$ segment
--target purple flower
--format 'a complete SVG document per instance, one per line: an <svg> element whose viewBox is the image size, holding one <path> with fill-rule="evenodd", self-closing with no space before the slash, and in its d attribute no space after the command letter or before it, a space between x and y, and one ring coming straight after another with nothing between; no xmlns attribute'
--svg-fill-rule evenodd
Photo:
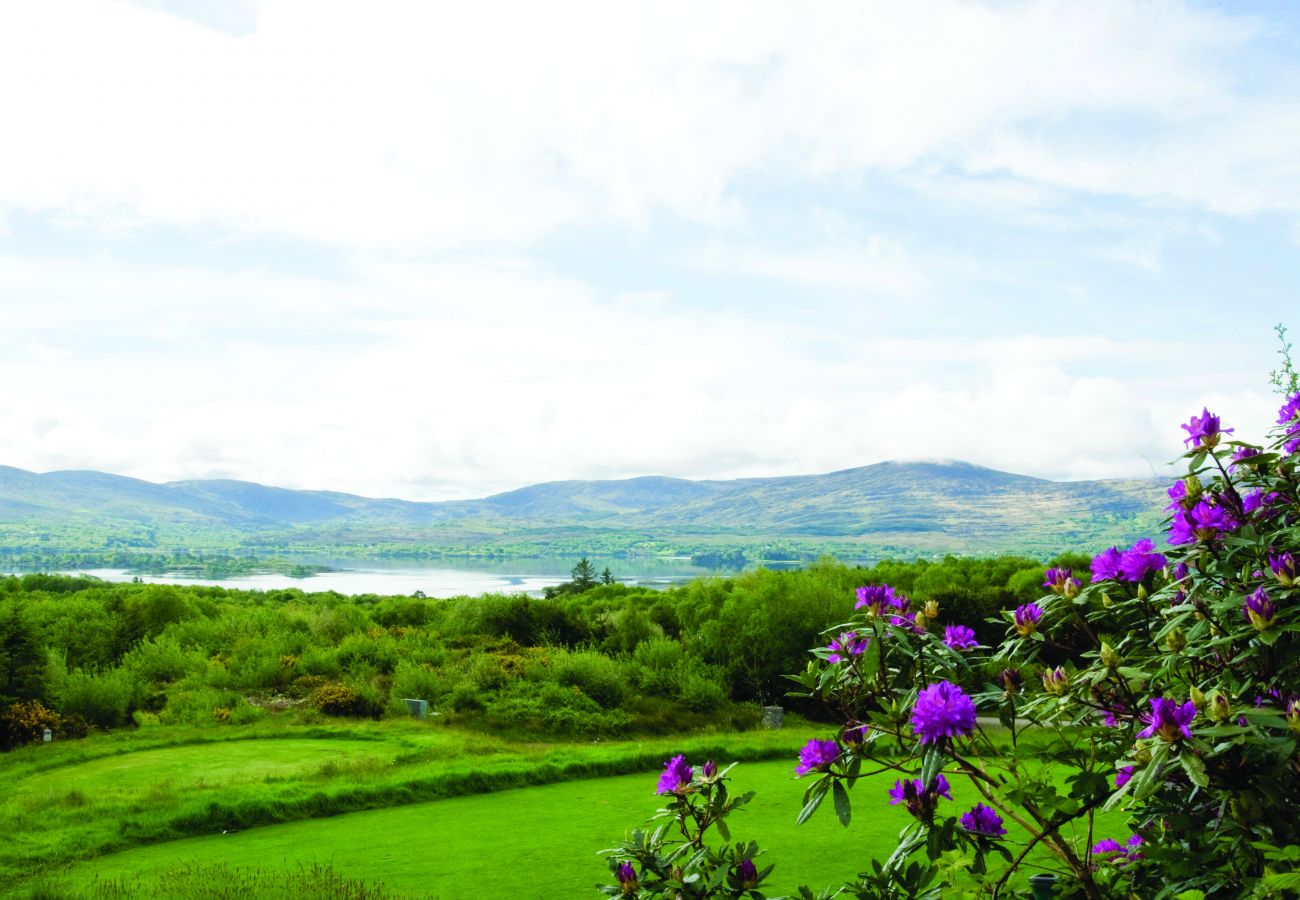
<svg viewBox="0 0 1300 900"><path fill-rule="evenodd" d="M1122 724L1122 718L1127 716L1131 713L1123 703L1117 703L1114 707L1107 710L1103 722L1104 725L1111 728L1118 727Z"/></svg>
<svg viewBox="0 0 1300 900"><path fill-rule="evenodd" d="M1290 425L1300 413L1300 391L1289 397L1279 411L1277 422L1278 425Z"/></svg>
<svg viewBox="0 0 1300 900"><path fill-rule="evenodd" d="M943 641L949 647L956 650L966 650L979 646L973 629L963 625L946 626Z"/></svg>
<svg viewBox="0 0 1300 900"><path fill-rule="evenodd" d="M1119 574L1126 580L1132 582L1140 582L1148 572L1154 572L1164 568L1167 562L1165 556L1154 552L1154 543L1149 539L1142 539L1121 555L1118 564Z"/></svg>
<svg viewBox="0 0 1300 900"><path fill-rule="evenodd" d="M859 637L856 631L849 630L843 633L838 638L832 639L827 649L833 652L827 657L828 662L835 663L847 660L851 656L862 655L870 639Z"/></svg>
<svg viewBox="0 0 1300 900"><path fill-rule="evenodd" d="M1110 853L1126 853L1125 848L1119 842L1112 838L1107 838L1100 841L1091 848L1092 855L1100 855Z"/></svg>
<svg viewBox="0 0 1300 900"><path fill-rule="evenodd" d="M1188 437L1184 440L1185 445L1190 444L1196 448L1212 448L1218 444L1220 434L1228 434L1233 433L1234 429L1220 429L1220 417L1209 413L1208 408L1204 408L1200 417L1193 416L1188 423L1180 426L1188 432Z"/></svg>
<svg viewBox="0 0 1300 900"><path fill-rule="evenodd" d="M1256 489L1242 497L1241 508L1243 515L1248 515L1260 509L1263 504L1263 495L1261 489Z"/></svg>
<svg viewBox="0 0 1300 900"><path fill-rule="evenodd" d="M685 793L693 778L693 769L687 765L684 755L676 755L665 764L664 770L658 781L657 794L681 794Z"/></svg>
<svg viewBox="0 0 1300 900"><path fill-rule="evenodd" d="M1111 838L1107 838L1100 841L1091 848L1092 855L1108 857L1108 861L1117 866L1122 866L1133 860L1142 858L1142 854L1138 850L1142 843L1140 835L1133 834L1123 846L1117 841Z"/></svg>
<svg viewBox="0 0 1300 900"><path fill-rule="evenodd" d="M969 832L975 834L994 837L1006 834L1006 829L1002 827L1003 820L994 810L983 804L976 804L970 811L962 815L960 819L961 826Z"/></svg>
<svg viewBox="0 0 1300 900"><path fill-rule="evenodd" d="M908 603L907 599L895 593L894 589L888 585L864 585L856 589L857 602L854 609L867 609L870 615L877 616L883 615L890 610L906 610Z"/></svg>
<svg viewBox="0 0 1300 900"><path fill-rule="evenodd" d="M974 702L957 686L945 680L928 686L920 691L911 713L911 722L922 743L937 742L944 738L968 736L973 732L976 722L976 708Z"/></svg>
<svg viewBox="0 0 1300 900"><path fill-rule="evenodd" d="M1037 630L1037 626L1043 615L1043 610L1034 602L1017 607L1014 614L1014 628L1023 637L1027 637Z"/></svg>
<svg viewBox="0 0 1300 900"><path fill-rule="evenodd" d="M797 775L802 776L815 770L824 771L838 758L840 751L837 743L833 740L825 740L811 739L800 751L800 762L795 771Z"/></svg>
<svg viewBox="0 0 1300 900"><path fill-rule="evenodd" d="M1249 446L1240 446L1232 452L1231 462L1228 467L1230 471L1235 470L1237 465L1259 455L1262 451L1258 448Z"/></svg>
<svg viewBox="0 0 1300 900"><path fill-rule="evenodd" d="M1162 697L1151 699L1152 712L1142 718L1148 723L1148 727L1137 735L1140 739L1158 736L1163 740L1171 742L1176 740L1180 737L1191 738L1191 733L1188 727L1195 718L1196 712L1194 703L1190 700L1180 705L1174 701Z"/></svg>
<svg viewBox="0 0 1300 900"><path fill-rule="evenodd" d="M1175 581L1181 581L1189 576L1190 570L1185 562L1179 562L1171 569L1171 578Z"/></svg>
<svg viewBox="0 0 1300 900"><path fill-rule="evenodd" d="M626 894L634 892L638 885L638 880L632 863L626 861L617 866L616 875L622 893Z"/></svg>
<svg viewBox="0 0 1300 900"><path fill-rule="evenodd" d="M1289 552L1284 552L1276 555L1270 552L1268 559L1269 568L1277 581L1284 586L1291 586L1295 584L1300 573L1295 557Z"/></svg>
<svg viewBox="0 0 1300 900"><path fill-rule="evenodd" d="M949 782L942 774L937 774L927 790L918 778L905 781L896 781L894 786L889 791L890 805L905 803L910 814L922 821L928 823L932 820L939 796L952 801Z"/></svg>
<svg viewBox="0 0 1300 900"><path fill-rule="evenodd" d="M702 767L702 778L706 780L711 780L717 777L718 771L716 764L711 760L707 760Z"/></svg>
<svg viewBox="0 0 1300 900"><path fill-rule="evenodd" d="M1300 437L1285 443L1283 447L1284 453L1291 455L1295 454L1300 451Z"/></svg>
<svg viewBox="0 0 1300 900"><path fill-rule="evenodd" d="M1166 512L1177 507L1181 507L1188 495L1187 486L1183 479L1176 482L1167 490L1167 494L1172 502L1165 508Z"/></svg>
<svg viewBox="0 0 1300 900"><path fill-rule="evenodd" d="M1203 499L1190 511L1176 511L1172 519L1168 543L1173 544L1191 543L1199 540L1204 543L1210 543L1218 539L1222 531L1232 530L1237 525L1226 514L1223 509L1212 505Z"/></svg>
<svg viewBox="0 0 1300 900"><path fill-rule="evenodd" d="M751 859L745 858L736 866L736 877L740 881L742 888L748 889L757 884L758 876L757 870L755 865Z"/></svg>
<svg viewBox="0 0 1300 900"><path fill-rule="evenodd" d="M1135 771L1135 766L1123 766L1118 769L1115 779L1115 789L1121 788L1130 781Z"/></svg>
<svg viewBox="0 0 1300 900"><path fill-rule="evenodd" d="M1260 587L1245 600L1242 609L1244 618L1260 631L1264 631L1271 627L1277 612L1276 604L1269 597L1264 588Z"/></svg>
<svg viewBox="0 0 1300 900"><path fill-rule="evenodd" d="M1091 565L1092 581L1097 582L1105 580L1113 580L1118 578L1120 574L1120 563L1123 556L1116 547L1111 547L1094 557Z"/></svg>

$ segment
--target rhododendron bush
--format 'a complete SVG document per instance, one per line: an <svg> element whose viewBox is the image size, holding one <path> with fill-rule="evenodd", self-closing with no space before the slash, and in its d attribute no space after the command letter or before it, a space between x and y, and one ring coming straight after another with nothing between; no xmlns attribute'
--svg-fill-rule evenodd
<svg viewBox="0 0 1300 900"><path fill-rule="evenodd" d="M934 602L920 608L885 584L859 588L854 618L831 630L798 681L799 694L822 702L839 725L801 748L794 769L804 788L800 822L827 806L850 828L854 807L902 806L912 818L892 846L862 848L862 875L852 884L800 889L799 896L876 898L1026 896L1031 870L1056 873L1056 898L1300 897L1300 392L1287 396L1266 445L1248 444L1206 408L1184 424L1187 474L1170 487L1166 533L1096 555L1089 572L1048 569L1042 599L1005 612L1005 636L998 647L980 647L969 623L947 621ZM659 826L609 851L613 897L760 897L781 860L767 860L753 843L732 843L725 819L744 799L728 794L729 773L675 757L658 783L668 801ZM1097 816L1104 811L1127 826L1100 833ZM881 792L879 778L858 782L883 772L893 776L893 788Z"/></svg>

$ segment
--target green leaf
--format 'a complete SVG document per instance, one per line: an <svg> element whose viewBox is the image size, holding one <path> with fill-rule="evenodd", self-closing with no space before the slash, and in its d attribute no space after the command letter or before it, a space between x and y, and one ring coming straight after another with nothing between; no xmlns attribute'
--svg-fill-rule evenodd
<svg viewBox="0 0 1300 900"><path fill-rule="evenodd" d="M1169 755L1170 747L1169 743L1161 742L1154 748L1151 760L1133 780L1132 787L1132 793L1135 799L1141 799L1151 794L1163 784L1163 774L1164 764Z"/></svg>
<svg viewBox="0 0 1300 900"><path fill-rule="evenodd" d="M851 802L843 783L837 779L833 784L834 805L837 816L842 826L848 827L851 819Z"/></svg>
<svg viewBox="0 0 1300 900"><path fill-rule="evenodd" d="M1209 787L1209 779L1204 762L1199 756L1189 750L1179 754L1179 761L1182 767L1194 784L1202 788Z"/></svg>
<svg viewBox="0 0 1300 900"><path fill-rule="evenodd" d="M932 744L927 747L924 753L920 779L923 787L928 787L942 768L944 762L944 758L938 747Z"/></svg>
<svg viewBox="0 0 1300 900"><path fill-rule="evenodd" d="M863 655L862 668L862 681L870 681L876 677L882 667L882 641L878 639L873 639L869 643Z"/></svg>
<svg viewBox="0 0 1300 900"><path fill-rule="evenodd" d="M1263 880L1264 886L1271 890L1291 890L1295 891L1300 890L1300 872L1289 872L1266 875Z"/></svg>
<svg viewBox="0 0 1300 900"><path fill-rule="evenodd" d="M829 787L827 779L823 778L812 786L806 796L807 798L804 806L796 820L796 825L801 825L809 819L824 799Z"/></svg>

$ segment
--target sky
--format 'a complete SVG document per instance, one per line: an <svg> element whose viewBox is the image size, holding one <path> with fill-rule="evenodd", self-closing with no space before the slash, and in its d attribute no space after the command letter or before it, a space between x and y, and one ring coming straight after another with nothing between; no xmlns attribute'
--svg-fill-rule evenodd
<svg viewBox="0 0 1300 900"><path fill-rule="evenodd" d="M995 2L433 3L224 0L45 0L0 8L0 464L32 470L93 469L157 481L215 477L419 500L471 498L547 480L648 475L725 478L824 472L894 459L949 458L1050 479L1163 476L1182 448L1180 424L1207 405L1243 437L1260 439L1279 405L1267 377L1279 362L1274 324L1300 325L1300 7L1286 3Z"/></svg>

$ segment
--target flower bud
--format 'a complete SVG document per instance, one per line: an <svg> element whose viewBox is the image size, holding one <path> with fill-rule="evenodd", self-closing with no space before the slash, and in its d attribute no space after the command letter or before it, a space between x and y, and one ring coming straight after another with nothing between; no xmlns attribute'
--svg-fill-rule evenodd
<svg viewBox="0 0 1300 900"><path fill-rule="evenodd" d="M1183 479L1186 489L1186 501L1190 503L1198 499L1203 493L1204 489L1203 485L1199 479L1195 474L1190 474Z"/></svg>
<svg viewBox="0 0 1300 900"><path fill-rule="evenodd" d="M748 890L757 884L758 878L756 867L751 859L746 858L739 863L736 868L736 875L741 885L742 889Z"/></svg>
<svg viewBox="0 0 1300 900"><path fill-rule="evenodd" d="M708 781L713 781L718 776L718 770L716 765L712 760L708 760L701 767L703 780Z"/></svg>
<svg viewBox="0 0 1300 900"><path fill-rule="evenodd" d="M1221 691L1215 690L1210 694L1209 701L1209 714L1211 719L1218 723L1222 723L1227 721L1231 718L1232 708L1230 701Z"/></svg>
<svg viewBox="0 0 1300 900"><path fill-rule="evenodd" d="M1139 765L1144 767L1151 762L1152 755L1150 749L1144 746L1139 746L1134 755L1136 761Z"/></svg>
<svg viewBox="0 0 1300 900"><path fill-rule="evenodd" d="M913 618L913 619L918 629L925 630L928 624L927 614L923 611L918 611Z"/></svg>
<svg viewBox="0 0 1300 900"><path fill-rule="evenodd" d="M1191 700L1198 711L1204 711L1206 704L1206 695L1194 685L1190 687L1189 694Z"/></svg>
<svg viewBox="0 0 1300 900"><path fill-rule="evenodd" d="M926 602L922 610L927 619L933 620L938 618L940 609L936 600L931 599Z"/></svg>
<svg viewBox="0 0 1300 900"><path fill-rule="evenodd" d="M1300 699L1294 699L1288 704L1287 718L1289 730L1294 734L1300 736Z"/></svg>
<svg viewBox="0 0 1300 900"><path fill-rule="evenodd" d="M998 682L1006 695L1013 695L1019 693L1022 683L1022 678L1021 674L1017 669L1011 668L1006 668L998 675Z"/></svg>
<svg viewBox="0 0 1300 900"><path fill-rule="evenodd" d="M1120 658L1118 653L1107 643L1103 641L1099 653L1100 663L1110 669L1115 669L1120 663Z"/></svg>
<svg viewBox="0 0 1300 900"><path fill-rule="evenodd" d="M638 887L638 880L633 866L631 862L623 862L617 867L616 876L619 883L620 892L625 895L635 893Z"/></svg>
<svg viewBox="0 0 1300 900"><path fill-rule="evenodd" d="M1043 687L1047 692L1057 696L1063 695L1068 691L1069 679L1063 668L1058 666L1053 670L1045 670L1042 674Z"/></svg>
<svg viewBox="0 0 1300 900"><path fill-rule="evenodd" d="M1114 602L1107 593L1103 592L1101 596L1102 603L1105 608L1110 608L1114 606Z"/></svg>
<svg viewBox="0 0 1300 900"><path fill-rule="evenodd" d="M1137 594L1138 600L1146 600L1149 595L1145 585L1140 583L1138 586Z"/></svg>
<svg viewBox="0 0 1300 900"><path fill-rule="evenodd" d="M1182 652L1187 647L1187 640L1185 632L1180 627L1176 626L1167 633L1165 641L1166 645L1171 652L1176 653Z"/></svg>

